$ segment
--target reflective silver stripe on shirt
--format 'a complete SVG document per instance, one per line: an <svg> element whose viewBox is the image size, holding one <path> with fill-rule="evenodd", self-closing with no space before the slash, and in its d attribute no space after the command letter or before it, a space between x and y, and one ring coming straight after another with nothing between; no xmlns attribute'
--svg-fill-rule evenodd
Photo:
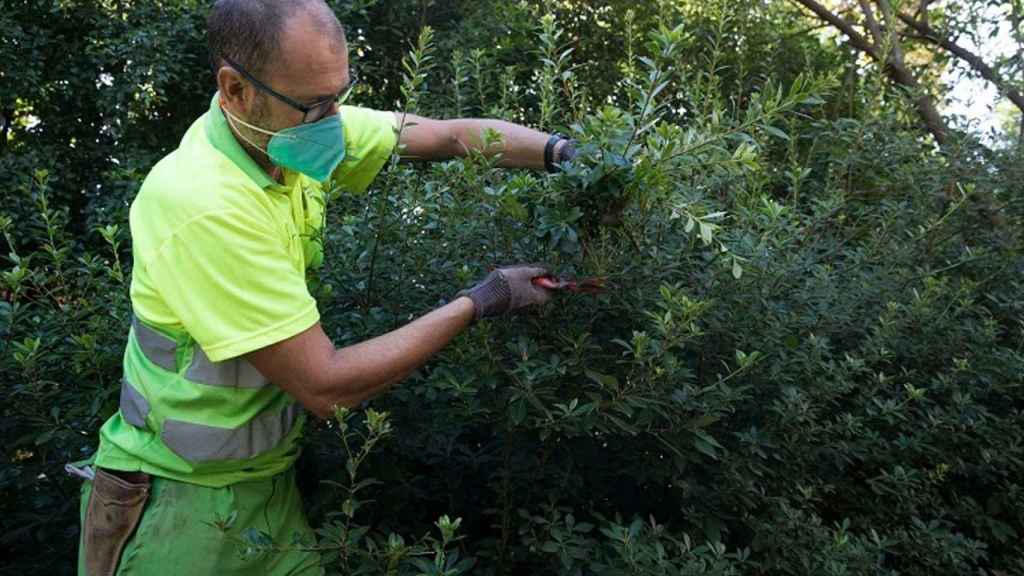
<svg viewBox="0 0 1024 576"><path fill-rule="evenodd" d="M262 388L270 383L254 366L246 360L239 358L213 363L199 345L195 343L193 359L185 375L186 379L197 383L215 386L249 388ZM176 372L176 342L144 324L137 317L133 316L133 327L138 342L144 354L151 362L171 372Z"/></svg>
<svg viewBox="0 0 1024 576"><path fill-rule="evenodd" d="M221 362L211 362L206 354L197 343L194 347L193 360L185 375L187 380L203 384L214 386L249 388L262 388L270 383L248 360L237 358Z"/></svg>
<svg viewBox="0 0 1024 576"><path fill-rule="evenodd" d="M150 411L150 406L148 402L145 398L135 387L130 384L126 378L122 378L120 397L120 410L125 421L134 426L143 429L147 428L145 420Z"/></svg>
<svg viewBox="0 0 1024 576"><path fill-rule="evenodd" d="M176 372L176 342L142 323L137 317L133 315L132 325L135 336L145 356L153 363L171 372Z"/></svg>
<svg viewBox="0 0 1024 576"><path fill-rule="evenodd" d="M277 447L293 428L302 410L300 403L293 403L283 410L266 412L252 419L244 425L235 429L228 429L170 419L164 421L161 437L165 445L181 457L194 463L218 460L238 460L252 458Z"/></svg>

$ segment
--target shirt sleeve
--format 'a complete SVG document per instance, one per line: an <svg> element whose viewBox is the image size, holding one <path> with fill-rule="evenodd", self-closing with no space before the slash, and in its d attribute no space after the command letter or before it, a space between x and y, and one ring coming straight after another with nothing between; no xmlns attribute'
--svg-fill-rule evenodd
<svg viewBox="0 0 1024 576"><path fill-rule="evenodd" d="M179 228L144 266L156 289L193 339L201 346L211 360L217 362L245 354L291 337L307 329L320 319L314 298L309 294L304 275L289 252L280 234L276 234L270 223L238 210L224 210L198 216Z"/></svg>
<svg viewBox="0 0 1024 576"><path fill-rule="evenodd" d="M387 162L397 143L396 120L393 112L350 106L341 106L340 112L345 140L346 156L334 173L332 177L336 185L347 192L360 193L365 191Z"/></svg>

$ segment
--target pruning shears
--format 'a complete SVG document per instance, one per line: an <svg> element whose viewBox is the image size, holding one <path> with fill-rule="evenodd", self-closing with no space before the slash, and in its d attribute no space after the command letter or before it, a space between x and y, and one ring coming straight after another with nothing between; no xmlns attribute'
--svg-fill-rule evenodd
<svg viewBox="0 0 1024 576"><path fill-rule="evenodd" d="M582 279L574 279L560 278L553 275L546 275L533 278L532 283L537 286L550 290L574 292L575 293L594 294L602 292L605 287L605 279L602 277L597 277Z"/></svg>

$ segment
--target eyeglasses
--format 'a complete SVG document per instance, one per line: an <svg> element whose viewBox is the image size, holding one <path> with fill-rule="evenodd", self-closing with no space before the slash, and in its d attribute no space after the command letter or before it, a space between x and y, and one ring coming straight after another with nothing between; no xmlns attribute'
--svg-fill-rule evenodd
<svg viewBox="0 0 1024 576"><path fill-rule="evenodd" d="M358 76L354 70L350 69L350 82L343 90L336 95L319 101L309 105L305 105L274 90L253 76L229 57L222 56L227 63L260 90L269 94L293 108L303 113L302 123L308 123L315 122L325 117L330 111L332 104L342 105L349 97L358 81Z"/></svg>

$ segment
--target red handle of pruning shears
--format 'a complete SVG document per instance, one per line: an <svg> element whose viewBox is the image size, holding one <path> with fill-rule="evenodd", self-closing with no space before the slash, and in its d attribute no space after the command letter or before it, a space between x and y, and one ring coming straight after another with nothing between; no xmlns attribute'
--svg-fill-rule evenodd
<svg viewBox="0 0 1024 576"><path fill-rule="evenodd" d="M601 292L605 286L605 282L604 278L589 278L581 280L575 280L561 279L551 275L546 275L533 278L532 283L537 286L551 290L565 290L578 293L589 293L591 294Z"/></svg>

